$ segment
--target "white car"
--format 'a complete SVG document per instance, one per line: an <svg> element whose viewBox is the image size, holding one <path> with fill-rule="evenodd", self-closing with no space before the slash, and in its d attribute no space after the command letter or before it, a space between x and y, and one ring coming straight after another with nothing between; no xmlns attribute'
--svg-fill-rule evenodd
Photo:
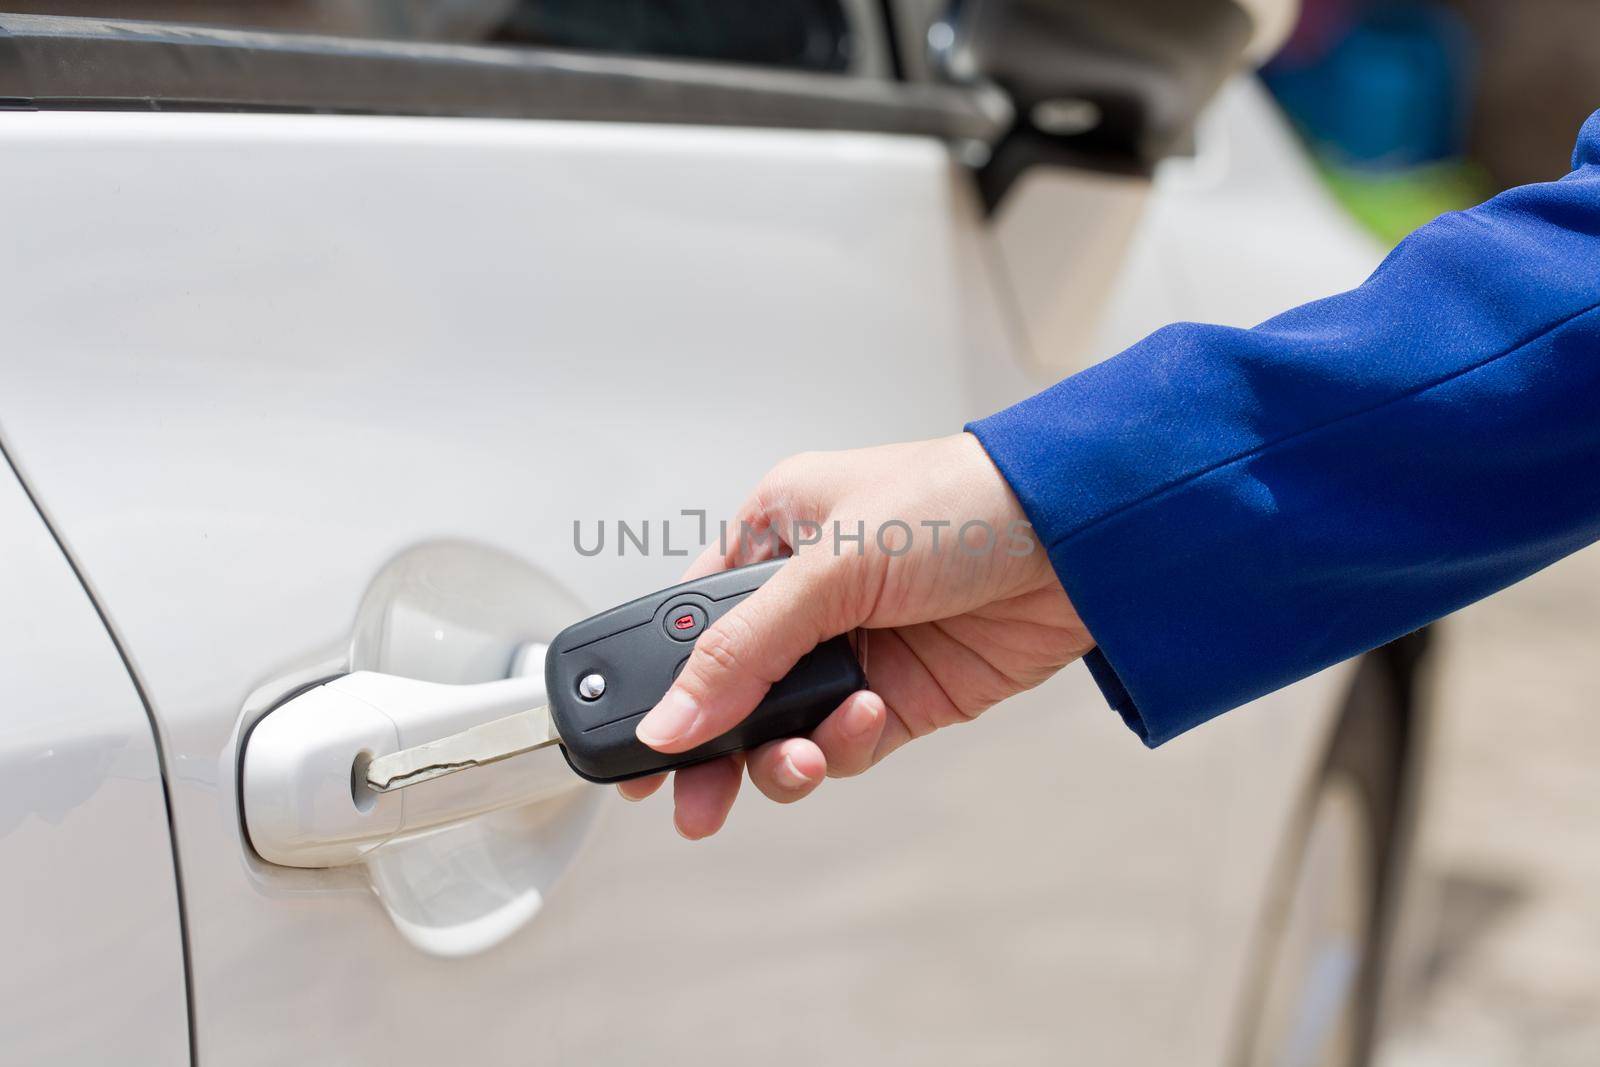
<svg viewBox="0 0 1600 1067"><path fill-rule="evenodd" d="M673 835L665 797L633 806L571 774L554 748L378 797L352 785L357 761L540 697L539 647L573 619L676 580L695 517L727 515L767 467L788 453L947 434L1176 318L1245 323L1360 281L1379 254L1326 200L1283 121L1243 70L1283 32L1285 5L1192 0L702 3L45 3L0 19L0 441L0 914L0 1060L8 1064L1123 1064L1352 1064L1363 1061L1378 1009L1421 723L1415 641L1317 676L1148 753L1078 669L790 809L745 797L722 835L694 846ZM575 541L620 521L655 531L650 553L618 541L590 556ZM110 12L235 25L201 27L100 19ZM367 705L327 698L358 672Z"/></svg>

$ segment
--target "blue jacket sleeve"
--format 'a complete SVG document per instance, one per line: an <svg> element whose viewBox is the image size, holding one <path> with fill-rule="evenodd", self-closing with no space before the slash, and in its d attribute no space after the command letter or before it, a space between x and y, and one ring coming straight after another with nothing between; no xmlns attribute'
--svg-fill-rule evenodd
<svg viewBox="0 0 1600 1067"><path fill-rule="evenodd" d="M1359 289L1297 308L1248 330L1179 323L1009 409L970 425L1016 493L1097 645L1088 665L1109 700L1147 744L1156 746L1215 715L1405 634L1514 582L1600 538L1600 117L1599 111L1584 124L1570 174L1559 181L1513 189L1476 208L1443 216L1409 236Z"/></svg>

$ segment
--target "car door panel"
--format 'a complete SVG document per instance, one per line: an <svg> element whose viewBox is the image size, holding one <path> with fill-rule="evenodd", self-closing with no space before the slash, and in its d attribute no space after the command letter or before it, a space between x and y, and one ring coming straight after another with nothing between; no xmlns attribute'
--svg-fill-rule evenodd
<svg viewBox="0 0 1600 1067"><path fill-rule="evenodd" d="M0 995L7 1017L3 1047L6 1062L90 1065L115 1062L172 1065L189 1062L189 1040L179 900L159 762L150 720L92 603L11 469L0 462L0 711L0 938L7 959L0 971Z"/></svg>
<svg viewBox="0 0 1600 1067"><path fill-rule="evenodd" d="M273 868L252 855L237 815L238 752L253 719L322 671L350 668L354 620L373 579L415 546L464 538L513 555L593 610L672 581L687 561L661 553L660 524L695 509L726 516L769 464L789 453L953 432L967 419L1040 386L1014 348L968 177L933 139L857 133L340 116L7 114L0 193L34 206L9 222L17 258L0 269L12 326L0 397L0 424L112 618L166 733L191 932L198 1054L205 1064L431 1062L637 1062L649 1055L796 1064L844 1046L883 1062L1208 1062L1226 1042L1229 1010L1291 797L1345 684L1331 671L1151 757L1123 732L1080 672L1071 672L974 726L911 748L862 781L832 783L795 810L749 803L718 840L690 848L671 834L662 800L631 808L607 796L599 826L536 914L490 948L446 960L404 937L365 870ZM574 523L653 522L656 551L585 557L574 548Z"/></svg>
<svg viewBox="0 0 1600 1067"><path fill-rule="evenodd" d="M959 291L949 266L950 164L938 144L910 138L569 124L265 116L8 115L9 196L51 186L53 205L10 232L27 265L8 301L25 311L8 368L7 426L110 609L171 739L178 846L189 864L200 1054L210 1062L278 1062L292 1050L346 1063L445 1055L456 1038L430 1021L441 996L479 1005L463 1023L496 1032L516 1010L538 951L490 953L450 972L419 958L349 871L310 871L293 883L253 880L231 804L234 727L249 692L347 637L365 586L406 547L440 536L472 537L516 552L597 607L673 577L683 560L658 555L589 567L573 548L572 522L676 516L685 506L727 511L773 458L818 443L846 445L958 426L964 412ZM885 298L875 278L907 278L903 296Z"/></svg>

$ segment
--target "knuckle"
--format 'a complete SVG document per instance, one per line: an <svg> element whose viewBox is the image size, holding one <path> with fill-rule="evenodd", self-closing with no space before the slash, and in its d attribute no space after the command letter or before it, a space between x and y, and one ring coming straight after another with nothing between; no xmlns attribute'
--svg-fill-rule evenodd
<svg viewBox="0 0 1600 1067"><path fill-rule="evenodd" d="M696 655L702 657L702 661L716 672L735 675L742 672L746 658L745 648L753 638L752 628L735 612L724 617L702 634L695 646Z"/></svg>
<svg viewBox="0 0 1600 1067"><path fill-rule="evenodd" d="M801 457L797 455L785 458L770 468L758 483L757 495L769 501L786 497L799 479L802 465Z"/></svg>
<svg viewBox="0 0 1600 1067"><path fill-rule="evenodd" d="M803 451L789 455L774 466L771 473L778 477L780 481L789 482L801 476L814 466L819 454L814 451Z"/></svg>
<svg viewBox="0 0 1600 1067"><path fill-rule="evenodd" d="M738 517L741 522L759 524L772 520L777 494L769 475L757 484L746 504L742 507Z"/></svg>
<svg viewBox="0 0 1600 1067"><path fill-rule="evenodd" d="M769 500L796 506L810 495L809 490L823 461L823 452L801 452L789 456L775 464L763 477L758 487L758 494Z"/></svg>

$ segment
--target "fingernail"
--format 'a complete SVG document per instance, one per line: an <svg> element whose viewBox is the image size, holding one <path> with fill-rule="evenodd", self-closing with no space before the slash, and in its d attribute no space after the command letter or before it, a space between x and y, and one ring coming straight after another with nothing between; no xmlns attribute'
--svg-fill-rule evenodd
<svg viewBox="0 0 1600 1067"><path fill-rule="evenodd" d="M782 757L776 770L777 776L784 786L792 789L801 788L809 783L809 779L803 774L790 756L786 752Z"/></svg>
<svg viewBox="0 0 1600 1067"><path fill-rule="evenodd" d="M699 709L694 700L681 690L675 688L670 690L656 706L636 726L636 735L643 743L656 748L676 741L687 733L699 717Z"/></svg>
<svg viewBox="0 0 1600 1067"><path fill-rule="evenodd" d="M843 726L843 730L846 736L853 738L867 734L876 724L878 716L876 706L863 702L857 702L847 714Z"/></svg>

